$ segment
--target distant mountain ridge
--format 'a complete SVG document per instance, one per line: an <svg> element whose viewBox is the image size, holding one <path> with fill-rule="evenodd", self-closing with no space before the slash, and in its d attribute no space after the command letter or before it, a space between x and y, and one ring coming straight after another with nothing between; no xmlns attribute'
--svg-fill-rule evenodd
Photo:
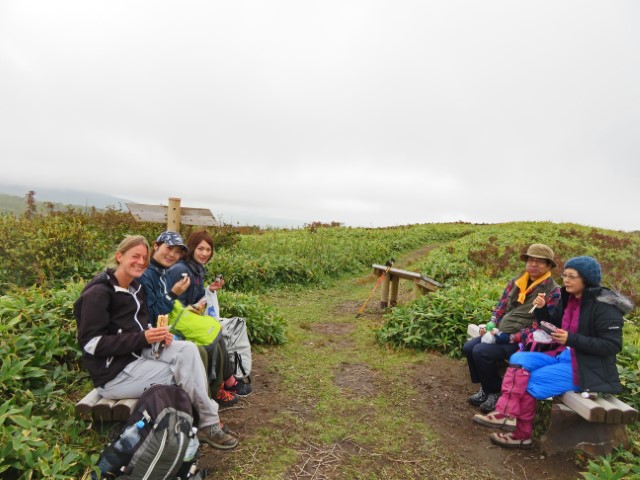
<svg viewBox="0 0 640 480"><path fill-rule="evenodd" d="M125 209L125 203L132 202L129 200L104 194L71 190L66 190L47 188L40 188L0 184L0 193L7 195L16 196L24 199L28 191L33 190L35 193L35 200L39 202L48 202L67 204L82 207L94 207L103 209L109 206L119 209Z"/></svg>

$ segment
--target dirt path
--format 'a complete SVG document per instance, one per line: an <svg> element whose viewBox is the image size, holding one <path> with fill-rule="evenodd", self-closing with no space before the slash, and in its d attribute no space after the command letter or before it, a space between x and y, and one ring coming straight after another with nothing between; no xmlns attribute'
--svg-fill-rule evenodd
<svg viewBox="0 0 640 480"><path fill-rule="evenodd" d="M208 478L246 478L321 479L355 478L352 474L344 473L345 466L366 458L367 466L360 478L420 478L537 479L579 479L579 471L570 457L558 455L546 458L535 448L531 450L506 450L493 446L487 438L491 430L472 423L471 418L478 410L467 404L466 397L475 390L470 383L464 362L436 355L423 354L419 362L406 365L405 375L398 386L383 377L370 365L361 361L343 362L336 366L333 384L339 388L344 400L372 399L381 393L395 395L405 382L410 384L411 397L407 403L409 416L428 426L435 436L432 452L437 459L425 458L425 449L419 447L420 439L416 438L416 447L406 449L396 457L383 455L346 437L340 441L328 444L310 440L313 436L299 438L292 444L288 438L287 425L295 425L304 432L313 430L312 424L318 420L311 401L293 403L282 385L279 372L284 360L276 348L255 352L253 378L255 393L240 402L239 406L221 411L221 418L240 436L241 444L236 450L226 453L204 447L200 466L210 469ZM372 324L379 320L381 314L376 305L369 306L364 316L355 321L353 313L360 307L356 302L348 300L338 304L328 301L327 308L331 310L335 321L311 323L305 327L320 338L324 351L349 351L358 347L357 330L363 323ZM289 450L293 455L285 472L269 473L254 464ZM269 444L256 444L251 441L266 429L271 430ZM367 412L354 413L352 422L367 423ZM291 302L304 306L306 300L304 293L295 295Z"/></svg>

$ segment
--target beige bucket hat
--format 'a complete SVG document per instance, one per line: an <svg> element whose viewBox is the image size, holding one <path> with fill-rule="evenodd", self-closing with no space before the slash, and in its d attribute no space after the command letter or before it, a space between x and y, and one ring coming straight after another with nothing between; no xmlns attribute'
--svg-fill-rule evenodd
<svg viewBox="0 0 640 480"><path fill-rule="evenodd" d="M526 253L524 253L520 256L521 260L526 261L530 257L543 259L550 260L552 267L556 267L557 265L554 260L554 253L552 249L546 245L542 244L531 244Z"/></svg>

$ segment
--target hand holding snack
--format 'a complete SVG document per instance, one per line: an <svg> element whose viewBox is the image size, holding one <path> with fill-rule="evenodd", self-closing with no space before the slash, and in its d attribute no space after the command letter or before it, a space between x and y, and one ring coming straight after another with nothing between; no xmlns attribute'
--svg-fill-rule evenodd
<svg viewBox="0 0 640 480"><path fill-rule="evenodd" d="M152 345L152 353L155 358L159 358L163 349L171 344L173 338L169 332L168 323L168 315L158 315L157 322L155 328L151 328L144 333L147 339Z"/></svg>
<svg viewBox="0 0 640 480"><path fill-rule="evenodd" d="M537 308L541 308L545 306L545 298L546 294L544 293L539 293L533 301L533 306L530 310L529 313L533 313L533 311Z"/></svg>
<svg viewBox="0 0 640 480"><path fill-rule="evenodd" d="M221 289L224 286L225 282L223 277L221 274L217 274L214 281L209 286L209 290L214 291Z"/></svg>
<svg viewBox="0 0 640 480"><path fill-rule="evenodd" d="M182 278L175 283L171 289L174 294L178 296L185 292L189 288L191 281L189 276L186 272L182 274Z"/></svg>

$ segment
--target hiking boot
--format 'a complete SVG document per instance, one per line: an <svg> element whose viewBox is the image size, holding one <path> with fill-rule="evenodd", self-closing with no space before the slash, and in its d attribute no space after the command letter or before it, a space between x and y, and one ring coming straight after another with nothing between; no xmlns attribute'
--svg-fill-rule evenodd
<svg viewBox="0 0 640 480"><path fill-rule="evenodd" d="M487 413L492 412L495 408L501 393L491 393L487 394L487 398L480 406L480 411Z"/></svg>
<svg viewBox="0 0 640 480"><path fill-rule="evenodd" d="M514 438L514 434L505 432L498 432L490 434L490 440L496 445L506 448L515 448L528 449L532 448L532 442L531 438L525 439L518 439Z"/></svg>
<svg viewBox="0 0 640 480"><path fill-rule="evenodd" d="M468 402L473 405L475 406L479 406L484 403L487 399L487 394L484 392L482 387L480 387L479 391L469 397L468 398Z"/></svg>
<svg viewBox="0 0 640 480"><path fill-rule="evenodd" d="M219 424L216 424L202 428L198 431L197 436L200 441L208 444L214 448L225 450L232 449L236 447L238 443L238 440L232 436L224 432Z"/></svg>
<svg viewBox="0 0 640 480"><path fill-rule="evenodd" d="M516 428L516 419L508 417L498 412L495 411L485 415L477 414L473 417L474 422L479 424L485 426L493 428L497 428L509 431L514 431Z"/></svg>
<svg viewBox="0 0 640 480"><path fill-rule="evenodd" d="M234 394L239 397L246 397L252 393L252 385L241 380L237 380L235 385L228 387L224 386L225 390Z"/></svg>
<svg viewBox="0 0 640 480"><path fill-rule="evenodd" d="M227 391L222 387L213 399L222 407L229 407L234 405L238 402L239 398L234 393Z"/></svg>

